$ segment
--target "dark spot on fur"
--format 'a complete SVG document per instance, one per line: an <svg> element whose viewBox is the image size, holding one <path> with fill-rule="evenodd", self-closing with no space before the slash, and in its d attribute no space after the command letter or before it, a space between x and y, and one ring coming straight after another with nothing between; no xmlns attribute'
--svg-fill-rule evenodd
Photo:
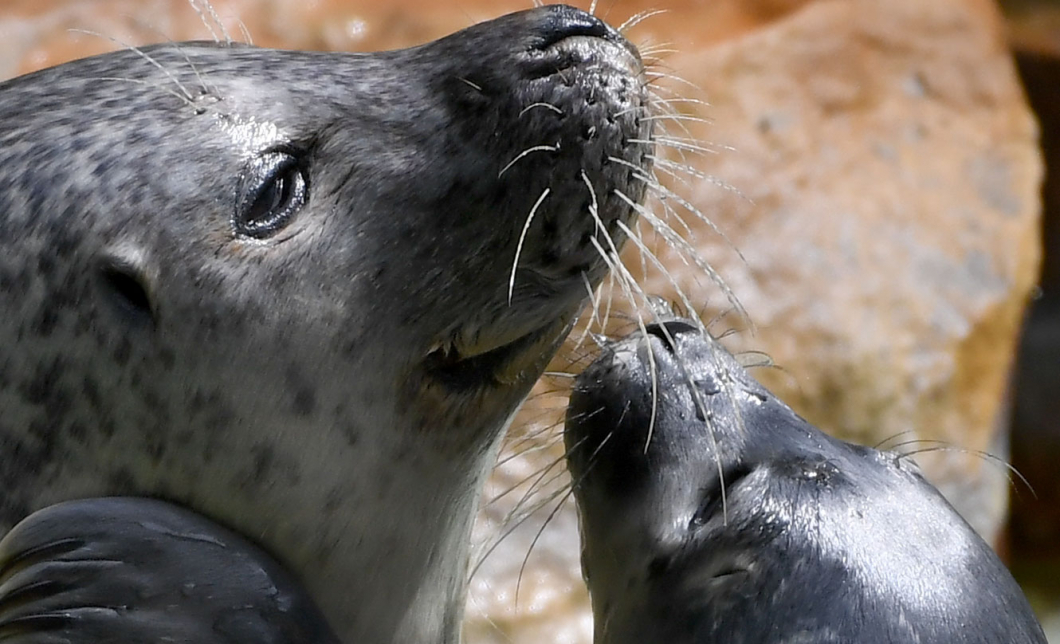
<svg viewBox="0 0 1060 644"><path fill-rule="evenodd" d="M349 446L353 447L357 445L361 437L361 428L351 422L347 422L340 425L340 428Z"/></svg>
<svg viewBox="0 0 1060 644"><path fill-rule="evenodd" d="M292 408L295 414L301 417L307 417L314 413L317 404L315 390L303 376L299 367L293 364L288 367L286 375L287 388L292 392Z"/></svg>
<svg viewBox="0 0 1060 644"><path fill-rule="evenodd" d="M48 303L40 307L32 323L33 330L41 337L47 337L51 335L57 325L59 317L57 313L56 308L53 304Z"/></svg>
<svg viewBox="0 0 1060 644"><path fill-rule="evenodd" d="M107 482L108 492L111 494L126 494L130 493L136 489L135 480L128 468L122 466L107 475Z"/></svg>
<svg viewBox="0 0 1060 644"><path fill-rule="evenodd" d="M275 451L271 445L260 443L251 448L251 453L253 457L253 482L260 484L269 480L274 465L276 461Z"/></svg>
<svg viewBox="0 0 1060 644"><path fill-rule="evenodd" d="M307 388L301 388L295 391L293 399L293 409L298 416L305 417L309 416L314 412L316 405L316 396L314 390Z"/></svg>
<svg viewBox="0 0 1060 644"><path fill-rule="evenodd" d="M122 336L118 341L115 346L112 354L115 361L119 366L127 366L132 353L132 345L128 337Z"/></svg>

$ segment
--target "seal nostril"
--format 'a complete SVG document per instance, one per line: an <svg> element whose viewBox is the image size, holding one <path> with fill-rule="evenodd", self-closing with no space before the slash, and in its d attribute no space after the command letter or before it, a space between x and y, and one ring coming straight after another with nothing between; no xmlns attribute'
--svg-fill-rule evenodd
<svg viewBox="0 0 1060 644"><path fill-rule="evenodd" d="M581 36L601 38L609 40L615 40L617 35L612 28L596 17L583 11L565 5L556 5L550 9L540 25L539 41L534 44L538 49L545 49L567 38Z"/></svg>
<svg viewBox="0 0 1060 644"><path fill-rule="evenodd" d="M676 348L673 343L679 335L690 333L699 334L700 330L694 325L684 320L675 319L663 322L647 325L646 330L648 334L654 336L662 341L669 351L674 352Z"/></svg>

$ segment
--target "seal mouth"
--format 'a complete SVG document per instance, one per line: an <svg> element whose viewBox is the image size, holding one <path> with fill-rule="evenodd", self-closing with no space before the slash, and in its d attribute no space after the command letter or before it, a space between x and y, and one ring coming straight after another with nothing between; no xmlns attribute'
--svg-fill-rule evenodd
<svg viewBox="0 0 1060 644"><path fill-rule="evenodd" d="M536 377L552 355L552 350L566 335L572 316L565 315L499 346L489 340L469 342L458 335L429 352L424 361L425 370L431 378L454 390L469 391L491 386L496 387L510 387Z"/></svg>

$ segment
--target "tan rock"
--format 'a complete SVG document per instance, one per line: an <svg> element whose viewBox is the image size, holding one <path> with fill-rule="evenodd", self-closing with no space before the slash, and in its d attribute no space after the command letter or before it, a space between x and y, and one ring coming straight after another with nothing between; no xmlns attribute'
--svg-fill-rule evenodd
<svg viewBox="0 0 1060 644"><path fill-rule="evenodd" d="M661 0L647 6L625 1L607 11L623 17L662 4L670 13L646 19L632 32L638 42L673 43L665 66L703 90L671 83L678 93L712 105L680 104L682 114L709 117L711 125L681 120L692 136L716 144L719 154L685 157L695 168L686 185L659 175L718 225L729 242L687 216L700 251L727 281L758 327L727 339L731 349L765 351L783 370L761 370L757 374L810 420L845 437L871 444L939 440L954 448L920 455L929 475L983 534L992 539L1005 512L1006 472L974 453L981 450L1005 456L1003 395L1019 321L1039 263L1037 133L1007 53L996 10L989 0L716 0ZM468 611L470 642L588 642L592 633L578 567L575 523L568 502L553 516L550 506L512 532L476 575ZM529 3L462 2L454 9L423 2L338 3L332 0L287 5L261 0L214 1L219 15L240 17L260 45L367 50L412 44ZM56 2L52 12L40 18L38 1L20 0L0 21L0 73L9 75L75 55L69 42L100 50L113 44L64 31L73 25L135 42L210 36L183 2ZM524 486L485 508L476 537L492 543L525 489L562 486L546 468L562 455L554 443L503 465L486 494L495 497L525 478ZM723 295L665 244L656 246L692 302L709 319L728 307ZM517 425L529 433L556 420L563 393L535 399ZM646 291L673 294L663 277L645 278ZM715 325L715 330L747 326L730 316ZM903 451L932 450L936 442L905 445ZM675 121L667 126L672 136L687 136ZM225 19L229 31L239 33L239 21ZM541 391L563 387L551 381Z"/></svg>

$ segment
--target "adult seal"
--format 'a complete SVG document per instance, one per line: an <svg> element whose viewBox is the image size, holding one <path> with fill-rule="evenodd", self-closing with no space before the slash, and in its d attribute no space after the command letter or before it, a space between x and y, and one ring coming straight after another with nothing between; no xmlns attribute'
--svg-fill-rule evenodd
<svg viewBox="0 0 1060 644"><path fill-rule="evenodd" d="M0 87L0 505L0 534L36 510L70 499L115 495L159 497L180 504L256 542L301 580L343 642L457 642L461 621L471 520L502 431L564 337L607 263L597 249L621 244L620 224L632 221L650 159L652 131L643 64L635 48L599 19L567 6L550 6L501 17L414 49L366 54L291 52L209 43L165 44L86 59L11 80Z"/></svg>
<svg viewBox="0 0 1060 644"><path fill-rule="evenodd" d="M811 426L750 377L736 360L692 322L672 317L646 327L646 332L607 344L601 356L577 378L568 411L565 438L583 534L583 569L591 592L597 644L692 643L759 644L872 642L876 643L1045 644L1045 637L1019 587L991 549L922 476L909 458L839 441Z"/></svg>

